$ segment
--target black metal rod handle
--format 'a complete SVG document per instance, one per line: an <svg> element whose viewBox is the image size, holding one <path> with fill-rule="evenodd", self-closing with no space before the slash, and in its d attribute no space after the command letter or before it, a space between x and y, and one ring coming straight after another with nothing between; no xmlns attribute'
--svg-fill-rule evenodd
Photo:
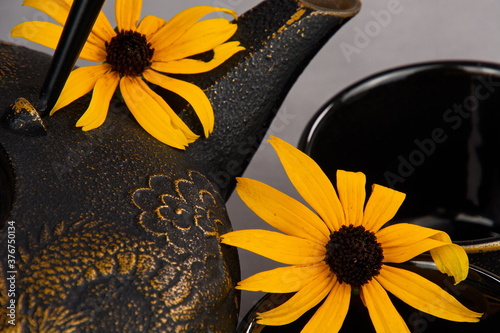
<svg viewBox="0 0 500 333"><path fill-rule="evenodd" d="M76 62L97 18L105 0L75 0L71 8L56 49L50 66L43 85L41 89L37 109L42 117L47 115L54 106Z"/></svg>

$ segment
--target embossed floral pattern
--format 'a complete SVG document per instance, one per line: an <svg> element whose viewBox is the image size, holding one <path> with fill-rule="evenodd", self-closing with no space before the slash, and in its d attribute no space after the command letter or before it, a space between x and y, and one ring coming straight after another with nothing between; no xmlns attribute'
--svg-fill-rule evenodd
<svg viewBox="0 0 500 333"><path fill-rule="evenodd" d="M181 237L172 237L173 230L180 233L190 231L194 228L200 229L207 235L217 236L217 227L222 225L220 213L223 205L219 196L209 181L201 173L194 171L189 171L188 177L173 180L164 175L154 175L149 178L149 187L136 190L133 195L133 201L142 211L139 217L139 223L145 230L158 236L164 236L173 242L185 242Z"/></svg>

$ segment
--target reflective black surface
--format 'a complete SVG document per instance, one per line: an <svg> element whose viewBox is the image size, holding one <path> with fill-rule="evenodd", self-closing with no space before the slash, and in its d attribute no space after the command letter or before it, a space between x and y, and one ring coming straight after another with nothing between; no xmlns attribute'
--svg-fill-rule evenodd
<svg viewBox="0 0 500 333"><path fill-rule="evenodd" d="M367 189L375 182L406 193L407 197L396 218L401 219L431 217L433 224L448 225L451 219L456 226L447 230L452 233L454 240L462 240L494 236L500 227L500 103L500 69L497 65L466 62L446 62L421 64L392 70L370 77L346 89L329 101L310 122L300 142L300 148L316 160L331 179L335 182L335 170L340 169L365 172L368 181ZM468 228L468 223L474 223L474 228ZM456 227L462 230L453 234Z"/></svg>
<svg viewBox="0 0 500 333"><path fill-rule="evenodd" d="M396 266L418 273L439 285L470 309L476 311L486 313L478 323L458 323L441 319L422 312L413 308L391 295L391 299L400 314L407 324L411 332L417 333L448 332L467 332L496 333L500 324L500 279L476 266L471 266L468 278L457 286L453 285L453 279L445 276L438 271L429 256L421 256L410 262ZM267 294L255 306L240 323L238 333L288 333L299 332L314 314L318 307L313 308L296 321L288 325L272 327L263 326L256 323L256 313L267 311L280 305L290 298L294 294ZM352 295L349 310L340 332L348 333L355 332L375 332L367 310L358 295Z"/></svg>

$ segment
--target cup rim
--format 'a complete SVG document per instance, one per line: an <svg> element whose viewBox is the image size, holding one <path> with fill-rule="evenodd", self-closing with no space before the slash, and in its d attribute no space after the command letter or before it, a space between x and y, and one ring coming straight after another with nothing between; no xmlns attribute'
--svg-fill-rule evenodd
<svg viewBox="0 0 500 333"><path fill-rule="evenodd" d="M500 77L500 64L485 61L463 60L443 60L439 61L434 61L420 62L398 66L374 73L351 84L337 93L326 102L319 109L311 118L302 133L298 143L298 148L309 156L311 144L311 136L321 120L329 113L332 104L336 101L341 101L375 83L378 84L395 80L403 76L425 71L436 70L448 70L452 69L456 70L460 69L469 71L472 69L483 69L484 73L495 71Z"/></svg>

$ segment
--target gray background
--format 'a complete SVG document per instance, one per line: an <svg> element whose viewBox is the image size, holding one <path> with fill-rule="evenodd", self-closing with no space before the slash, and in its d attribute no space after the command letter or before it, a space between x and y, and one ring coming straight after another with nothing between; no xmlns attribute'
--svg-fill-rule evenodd
<svg viewBox="0 0 500 333"><path fill-rule="evenodd" d="M500 62L500 0L453 0L366 0L359 14L345 25L325 46L310 64L291 90L270 129L269 134L275 135L295 145L310 118L325 102L342 89L367 76L392 67L423 61L459 59ZM261 147L253 159L244 176L262 181L297 197L272 149L266 141ZM188 0L182 1L144 0L143 15L152 14L166 19L183 9L196 5L212 5L235 9L240 14L260 2L256 0ZM14 25L28 20L49 20L45 15L21 5L22 0L0 0L0 39L17 43L51 54L51 50L20 39L13 40L8 33ZM237 196L233 195L228 203L228 211L235 230L250 228L269 228L266 224L248 210ZM277 267L276 263L245 251L240 251L243 278L263 270ZM242 315L263 295L253 292L242 292ZM390 3L398 9L397 14L392 14L382 25L376 21L376 13L387 9ZM114 22L114 1L107 1L104 10L110 20ZM340 47L347 44L357 47L359 52L346 56ZM358 40L360 31L367 31L371 32L367 41Z"/></svg>

